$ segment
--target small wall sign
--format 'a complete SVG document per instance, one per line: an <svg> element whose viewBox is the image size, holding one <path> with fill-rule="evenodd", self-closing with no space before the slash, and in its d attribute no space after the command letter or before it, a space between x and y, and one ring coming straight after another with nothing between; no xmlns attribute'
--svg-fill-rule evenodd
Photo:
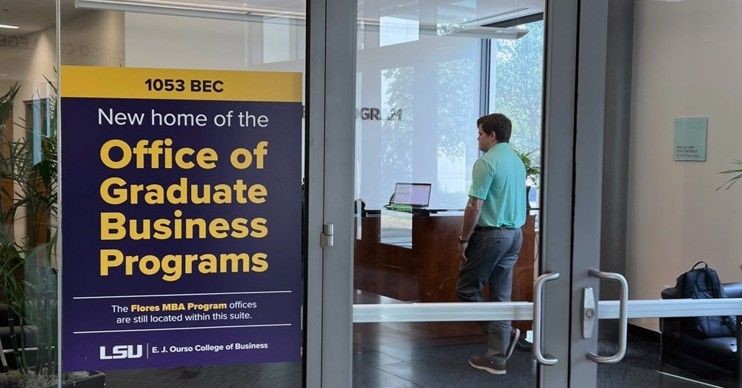
<svg viewBox="0 0 742 388"><path fill-rule="evenodd" d="M708 117L683 117L675 119L674 134L674 161L706 161L707 147L707 139Z"/></svg>

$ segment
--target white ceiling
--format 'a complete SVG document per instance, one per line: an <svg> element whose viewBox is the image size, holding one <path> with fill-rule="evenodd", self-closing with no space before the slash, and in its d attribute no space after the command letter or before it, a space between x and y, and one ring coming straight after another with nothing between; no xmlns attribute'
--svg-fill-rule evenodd
<svg viewBox="0 0 742 388"><path fill-rule="evenodd" d="M55 0L0 0L0 24L7 24L21 27L17 30L7 29L0 29L0 34L9 35L25 35L44 30L55 25ZM61 0L61 14L64 20L75 17L85 11L74 9L74 0Z"/></svg>

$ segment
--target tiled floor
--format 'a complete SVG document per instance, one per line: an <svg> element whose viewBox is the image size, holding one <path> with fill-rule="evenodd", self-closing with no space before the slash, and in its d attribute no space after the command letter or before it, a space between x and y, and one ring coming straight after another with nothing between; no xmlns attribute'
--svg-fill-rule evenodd
<svg viewBox="0 0 742 388"><path fill-rule="evenodd" d="M355 324L353 334L353 387L364 388L426 387L430 388L467 387L534 387L536 383L536 365L529 351L516 350L507 364L507 375L494 375L468 366L467 358L484 352L487 338L473 322L458 323L401 323ZM154 370L106 371L106 387L209 387L257 387L278 388L303 386L302 362L253 365L162 369ZM658 341L639 336L630 336L627 354L619 364L598 366L598 386L613 388L677 388L709 386L674 378L660 372ZM376 295L358 292L355 303L397 303L398 301ZM600 342L600 354L612 354L615 346L612 342ZM738 381L721 381L719 385L739 387ZM663 365L663 371L682 374L683 372Z"/></svg>
<svg viewBox="0 0 742 388"><path fill-rule="evenodd" d="M468 357L479 353L483 348L481 344L461 344L459 345L439 345L415 347L403 352L394 352L394 356L377 351L365 351L354 354L354 372L353 383L355 387L483 387L495 384L511 387L535 387L535 366L530 353L516 351L508 363L508 373L503 376L496 376L471 368L467 363Z"/></svg>
<svg viewBox="0 0 742 388"><path fill-rule="evenodd" d="M484 349L484 336L457 337L436 337L425 332L424 326L420 328L418 335L404 335L415 325L399 330L400 326L390 329L377 324L356 325L356 341L353 359L353 388L368 388L426 387L430 388L467 387L535 387L536 366L530 352L516 350L508 364L507 375L497 376L471 368L466 362L469 356L477 354ZM137 387L265 387L269 388L302 387L302 363L274 363L258 365L181 368L152 370L112 371L106 373L106 387ZM659 373L658 348L656 342L641 338L630 338L626 358L616 365L602 365L598 367L598 386L612 388L693 388L714 386L685 381ZM613 343L601 343L600 354L610 354L613 350ZM738 381L716 382L725 387L738 387ZM681 372L664 366L664 370L670 372Z"/></svg>
<svg viewBox="0 0 742 388"><path fill-rule="evenodd" d="M499 376L471 368L466 361L469 356L477 354L484 350L484 336L481 343L473 343L472 338L465 338L463 343L456 344L450 339L425 339L421 341L407 341L393 340L397 335L392 335L389 341L380 338L369 346L355 344L353 386L359 388L406 387L490 387L494 386L513 387L534 387L536 383L536 365L530 352L517 350L509 361L506 375ZM619 364L598 366L598 386L612 388L661 388L693 388L714 386L677 378L672 375L693 377L668 365L660 366L658 343L642 337L630 336L627 354ZM615 350L615 343L601 340L599 354L612 354ZM738 387L738 381L714 381L718 386ZM377 327L359 329L381 333L386 330Z"/></svg>

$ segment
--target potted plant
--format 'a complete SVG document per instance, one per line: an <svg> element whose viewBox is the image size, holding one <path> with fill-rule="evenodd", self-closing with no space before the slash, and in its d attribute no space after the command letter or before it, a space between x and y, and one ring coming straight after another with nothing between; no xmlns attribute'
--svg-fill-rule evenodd
<svg viewBox="0 0 742 388"><path fill-rule="evenodd" d="M5 311L6 322L0 321L0 333L4 329L8 336L5 343L10 343L11 348L0 356L4 373L0 374L0 387L56 387L58 362L57 351L58 305L55 251L57 230L57 143L54 131L56 124L56 91L50 81L54 94L48 98L52 136L31 133L26 122L17 124L26 129L26 137L0 136L0 221L3 225L0 230L0 309ZM63 386L83 386L103 387L104 375L99 372L83 372L63 375ZM4 133L4 127L9 121L14 101L20 89L19 85L15 83L8 92L0 96L0 134ZM25 220L26 230L21 236L13 229L19 220ZM36 161L32 142L34 138L40 143L36 149ZM92 380L93 385L88 385L85 380Z"/></svg>
<svg viewBox="0 0 742 388"><path fill-rule="evenodd" d="M537 187L539 184L540 170L540 166L534 161L533 154L539 150L535 149L527 152L523 152L516 149L514 149L515 153L519 156L525 167L526 171L526 200L529 212L530 210L530 203L528 200L530 192L531 187Z"/></svg>
<svg viewBox="0 0 742 388"><path fill-rule="evenodd" d="M742 179L742 168L738 168L736 169L731 169L719 172L722 174L730 174L734 175L716 189L718 190L722 188L729 189L736 183ZM742 160L736 160L732 163L742 167Z"/></svg>

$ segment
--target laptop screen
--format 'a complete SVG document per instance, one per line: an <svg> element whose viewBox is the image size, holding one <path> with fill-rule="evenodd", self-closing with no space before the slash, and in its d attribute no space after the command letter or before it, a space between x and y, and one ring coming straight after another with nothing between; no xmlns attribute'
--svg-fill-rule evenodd
<svg viewBox="0 0 742 388"><path fill-rule="evenodd" d="M429 204L431 189L431 184L427 183L396 183L394 194L393 204L404 205L409 205L419 207L427 207Z"/></svg>

